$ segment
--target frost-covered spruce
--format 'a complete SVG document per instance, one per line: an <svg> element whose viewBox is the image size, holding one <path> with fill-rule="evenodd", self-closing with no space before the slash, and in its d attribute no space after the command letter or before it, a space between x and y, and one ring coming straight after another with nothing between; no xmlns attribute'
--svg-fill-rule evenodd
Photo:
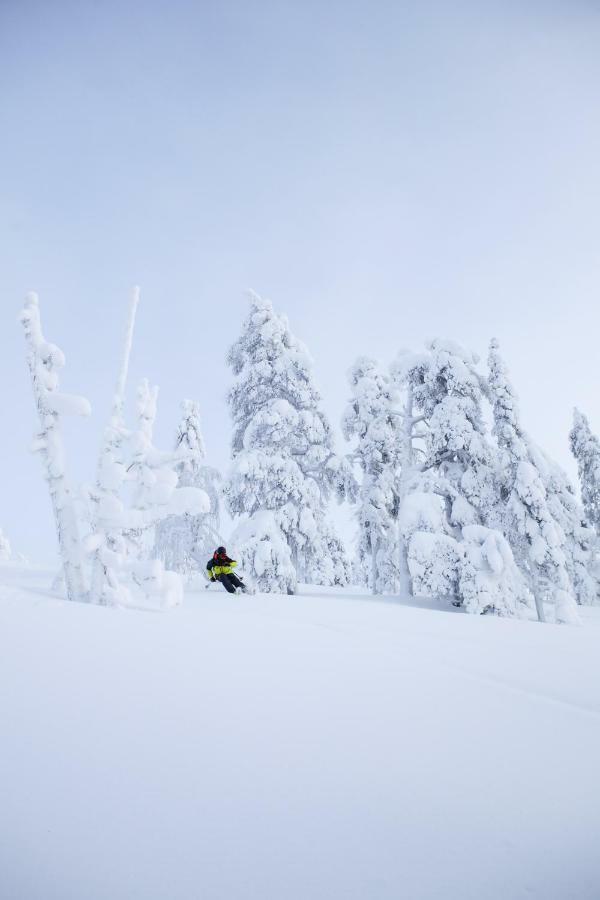
<svg viewBox="0 0 600 900"><path fill-rule="evenodd" d="M488 511L493 507L496 494L493 449L487 435L483 418L482 405L485 398L482 377L476 369L478 357L454 342L437 339L429 345L429 361L422 369L421 381L414 388L414 399L427 421L423 470L436 471L442 491L447 492L444 498L450 524L458 528L473 524L487 524Z"/></svg>
<svg viewBox="0 0 600 900"><path fill-rule="evenodd" d="M57 530L67 595L70 600L86 600L87 590L84 572L79 517L74 494L67 477L61 427L63 415L89 415L91 411L90 403L82 397L59 392L59 373L66 363L62 349L44 339L41 326L38 298L34 292L27 297L21 319L25 332L28 349L27 356L40 423L40 430L32 448L40 453L49 487Z"/></svg>
<svg viewBox="0 0 600 900"><path fill-rule="evenodd" d="M489 354L489 381L494 420L494 431L501 454L501 464L498 470L502 472L501 494L502 502L497 508L504 534L510 545L519 568L526 576L534 596L539 620L545 621L544 599L550 600L553 605L555 621L569 623L578 621L576 605L568 570L563 529L552 513L548 497L548 484L539 468L539 459L531 442L521 427L517 399L509 379L506 367L500 355L497 341L492 340Z"/></svg>
<svg viewBox="0 0 600 900"><path fill-rule="evenodd" d="M207 496L210 504L207 512L199 515L184 514L180 516L169 516L159 523L156 529L155 555L164 561L166 568L188 577L198 570L200 565L204 566L205 560L210 554L209 549L219 542L220 508L219 472L205 464L205 447L201 427L199 404L192 400L183 400L182 405L182 418L178 428L175 443L176 452L183 450L189 455L175 466L178 477L178 487L200 488Z"/></svg>
<svg viewBox="0 0 600 900"><path fill-rule="evenodd" d="M591 429L587 417L577 409L574 410L573 426L569 434L571 450L577 463L583 507L588 520L600 536L600 441Z"/></svg>
<svg viewBox="0 0 600 900"><path fill-rule="evenodd" d="M408 559L415 592L447 597L471 612L520 616L527 589L514 563L511 551L501 533L495 529L493 511L496 506L498 487L494 449L485 429L482 407L485 397L485 381L476 369L477 357L450 341L435 340L427 346L428 351L413 367L411 378L413 405L423 418L424 426L419 468L420 482L417 489L402 501L400 516L403 532L408 543Z"/></svg>
<svg viewBox="0 0 600 900"><path fill-rule="evenodd" d="M261 518L256 525L242 523L243 534L234 535L232 541L246 566L250 566L252 574L261 590L294 592L297 578L320 582L330 580L323 572L322 556L330 551L340 556L332 561L337 570L344 551L341 543L326 543L332 527L326 523L326 503L333 492L340 498L352 483L349 468L334 453L330 426L321 408L321 399L313 381L311 360L306 349L291 333L286 318L275 313L270 303L252 294L250 313L243 326L241 335L229 352L228 361L236 378L228 397L234 428L232 448L234 461L231 474L225 486L225 494L230 512L234 517Z"/></svg>
<svg viewBox="0 0 600 900"><path fill-rule="evenodd" d="M598 560L598 539L595 531L586 519L584 511L575 494L574 489L563 469L542 451L536 448L534 456L537 467L543 474L543 479L546 486L549 509L554 518L560 526L564 535L564 550L567 570L578 605L592 605L598 602L600 592Z"/></svg>
<svg viewBox="0 0 600 900"><path fill-rule="evenodd" d="M355 457L363 474L359 489L357 511L359 530L358 550L359 562L364 572L364 579L370 586L373 594L399 591L398 560L400 555L398 522L399 498L398 489L399 485L400 419L394 414L397 401L388 375L382 371L378 362L361 356L347 374L352 394L344 414L342 424L344 437L355 442Z"/></svg>
<svg viewBox="0 0 600 900"><path fill-rule="evenodd" d="M440 506L439 490L435 480L428 471L425 449L429 427L425 415L417 408L415 393L422 386L431 358L429 353L413 353L402 350L391 368L391 382L400 400L399 405L393 414L398 424L396 482L399 527L397 539L398 550L397 563L398 587L400 594L410 597L415 592L410 563L410 546L412 537L417 530L423 530L427 533L440 532L447 534L448 526L442 524L439 516ZM447 584L433 588L431 592L445 595ZM425 581L420 577L418 592L425 592ZM424 549L427 539L419 551ZM432 527L433 519L437 524ZM429 571L434 572L435 566Z"/></svg>
<svg viewBox="0 0 600 900"><path fill-rule="evenodd" d="M11 560L12 554L10 542L1 529L0 530L0 562L6 562Z"/></svg>

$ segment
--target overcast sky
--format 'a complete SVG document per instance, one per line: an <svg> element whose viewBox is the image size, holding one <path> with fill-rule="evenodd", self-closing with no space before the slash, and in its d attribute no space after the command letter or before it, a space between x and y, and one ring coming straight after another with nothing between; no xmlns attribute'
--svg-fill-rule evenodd
<svg viewBox="0 0 600 900"><path fill-rule="evenodd" d="M144 375L161 386L157 443L170 444L183 396L200 400L210 461L225 468L229 459L226 352L246 311L245 290L250 287L273 300L311 350L327 410L337 429L346 395L345 371L359 353L391 360L401 346L418 348L426 337L447 335L485 355L490 336L498 336L521 398L524 425L573 474L567 441L572 405L580 404L600 432L600 312L600 4L593 2L312 2L54 1L0 0L0 367L1 417L0 522L15 548L40 561L54 553L55 537L39 460L27 452L36 423L18 314L26 290L39 291L45 332L67 352L63 388L90 396L95 415L67 429L68 451L76 477L90 479L115 377L129 286L140 283L142 296L132 362L132 381Z"/></svg>

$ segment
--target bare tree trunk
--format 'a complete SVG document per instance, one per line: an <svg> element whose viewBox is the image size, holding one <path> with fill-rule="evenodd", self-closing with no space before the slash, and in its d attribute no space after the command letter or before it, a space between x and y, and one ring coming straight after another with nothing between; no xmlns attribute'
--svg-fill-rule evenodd
<svg viewBox="0 0 600 900"><path fill-rule="evenodd" d="M91 410L88 401L84 398L61 394L58 389L59 383L58 373L64 364L64 355L58 347L45 341L42 331L37 294L31 293L27 298L21 319L28 345L28 364L31 374L33 391L41 425L40 434L35 446L43 458L57 531L67 596L69 600L84 601L87 591L84 570L78 518L73 496L66 474L64 447L61 429L61 414L72 414L89 415Z"/></svg>

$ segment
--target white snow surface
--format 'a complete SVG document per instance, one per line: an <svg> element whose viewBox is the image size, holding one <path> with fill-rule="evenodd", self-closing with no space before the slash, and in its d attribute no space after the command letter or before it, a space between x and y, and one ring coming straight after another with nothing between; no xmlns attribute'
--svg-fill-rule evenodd
<svg viewBox="0 0 600 900"><path fill-rule="evenodd" d="M517 900L586 900L600 896L598 772L600 756L600 609L582 608L583 627L574 628L444 611L432 601L427 608L341 589L304 588L300 595L229 596L220 587L188 589L183 606L163 614L69 603L51 594L52 573L5 563L0 566L0 897L12 900L392 900Z"/></svg>

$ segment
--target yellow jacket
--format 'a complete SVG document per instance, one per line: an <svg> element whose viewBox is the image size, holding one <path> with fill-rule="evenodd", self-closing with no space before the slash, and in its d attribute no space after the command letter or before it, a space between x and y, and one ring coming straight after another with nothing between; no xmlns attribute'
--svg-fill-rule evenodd
<svg viewBox="0 0 600 900"><path fill-rule="evenodd" d="M212 559L207 566L207 571L209 579L216 580L220 575L229 574L234 570L237 565L237 561L233 560L229 560L228 562L222 564Z"/></svg>

